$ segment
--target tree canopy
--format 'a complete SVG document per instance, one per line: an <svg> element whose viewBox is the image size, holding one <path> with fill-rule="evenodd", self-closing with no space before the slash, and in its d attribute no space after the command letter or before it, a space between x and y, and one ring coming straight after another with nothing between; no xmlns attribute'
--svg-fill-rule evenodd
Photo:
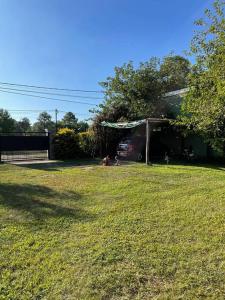
<svg viewBox="0 0 225 300"><path fill-rule="evenodd" d="M38 117L37 120L38 121L33 124L33 131L45 131L47 129L48 131L52 131L55 130L55 124L52 120L52 116L46 112L44 111L45 112L41 112Z"/></svg>
<svg viewBox="0 0 225 300"><path fill-rule="evenodd" d="M190 63L186 58L176 55L170 55L161 60L153 57L149 61L141 63L136 68L132 62L125 63L122 67L115 67L114 72L115 70L114 76L109 77L99 84L104 88L105 96L105 102L99 106L99 110L95 111L97 114L96 119L112 121L131 120L135 120L147 117L159 117L167 114L167 109L165 101L162 100L162 96L167 92L186 87L187 83L187 78L190 68Z"/></svg>
<svg viewBox="0 0 225 300"><path fill-rule="evenodd" d="M196 33L191 44L190 54L194 56L196 60L196 62L192 68L189 78L189 91L182 105L182 112L180 118L181 123L192 129L196 132L201 134L214 148L222 150L224 148L225 136L225 17L224 13L225 1L215 1L212 9L207 9L205 12L205 17L202 19L197 21L196 24L200 28Z"/></svg>
<svg viewBox="0 0 225 300"><path fill-rule="evenodd" d="M181 56L177 55L169 55L164 58L161 65L160 66L160 74L162 78L163 84L163 89L167 92L178 90L184 88L186 88L188 84L188 76L190 72L190 68L191 66L189 60Z"/></svg>
<svg viewBox="0 0 225 300"><path fill-rule="evenodd" d="M10 132L14 130L15 126L15 121L10 115L8 111L3 109L0 109L0 132Z"/></svg>
<svg viewBox="0 0 225 300"><path fill-rule="evenodd" d="M23 118L19 121L16 122L15 120L15 125L16 131L21 132L27 132L31 130L31 125L30 120L26 117Z"/></svg>
<svg viewBox="0 0 225 300"><path fill-rule="evenodd" d="M67 112L59 123L60 127L72 129L72 130L77 131L78 129L78 120L75 116L75 114L71 112Z"/></svg>

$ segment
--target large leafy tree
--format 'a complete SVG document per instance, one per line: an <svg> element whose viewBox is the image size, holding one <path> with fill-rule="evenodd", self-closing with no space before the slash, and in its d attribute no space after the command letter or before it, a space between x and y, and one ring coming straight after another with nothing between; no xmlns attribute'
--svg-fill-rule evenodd
<svg viewBox="0 0 225 300"><path fill-rule="evenodd" d="M31 130L31 124L29 119L25 117L20 120L21 121L16 122L16 131L21 132L27 132Z"/></svg>
<svg viewBox="0 0 225 300"><path fill-rule="evenodd" d="M38 121L33 124L33 131L41 131L41 132L46 130L47 128L49 132L55 130L55 124L52 120L52 116L46 112L45 111L41 113L40 112L38 119L36 120Z"/></svg>
<svg viewBox="0 0 225 300"><path fill-rule="evenodd" d="M63 128L68 128L74 130L75 132L78 131L78 120L75 115L75 114L71 112L67 112L59 123L59 126Z"/></svg>
<svg viewBox="0 0 225 300"><path fill-rule="evenodd" d="M205 12L205 17L202 19L197 21L196 23L200 28L197 32L192 41L190 53L196 58L196 62L192 69L189 79L189 91L182 106L181 123L185 124L188 128L192 128L196 132L202 134L205 138L214 148L222 150L224 149L225 136L225 16L224 14L225 2L219 0L214 2L212 9L207 9Z"/></svg>
<svg viewBox="0 0 225 300"><path fill-rule="evenodd" d="M8 111L3 109L0 109L0 132L10 132L15 130L15 121L10 115Z"/></svg>
<svg viewBox="0 0 225 300"><path fill-rule="evenodd" d="M179 55L169 55L164 58L163 61L160 66L160 74L162 78L163 84L163 89L167 92L178 90L187 87L188 82L187 78L190 71L190 64L189 60Z"/></svg>
<svg viewBox="0 0 225 300"><path fill-rule="evenodd" d="M99 110L95 111L98 119L106 119L110 121L127 120L135 120L147 117L160 117L167 114L167 107L165 102L161 97L167 92L183 88L187 86L187 78L190 71L190 62L184 57L177 55L170 55L165 57L161 60L156 58L151 58L148 62L140 63L138 67L135 68L132 62L125 64L121 67L115 67L115 72L114 76L108 77L105 82L100 82L100 85L104 88L105 96L105 102L99 106Z"/></svg>
<svg viewBox="0 0 225 300"><path fill-rule="evenodd" d="M115 72L114 77L108 77L106 81L99 83L105 90L105 100L104 104L100 106L101 112L107 116L112 116L115 112L115 118L126 118L130 120L137 119L149 116L159 116L162 112L160 104L160 100L163 92L159 69L159 59L153 58L146 62L140 64L138 68L135 68L132 62L125 64L121 67L115 67ZM118 116L118 111L124 112Z"/></svg>
<svg viewBox="0 0 225 300"><path fill-rule="evenodd" d="M108 77L105 81L100 83L104 90L105 96L105 102L99 106L98 110L94 110L95 114L93 128L96 135L97 144L100 145L102 150L107 143L107 149L101 152L113 150L125 132L111 129L103 129L99 124L105 120L113 122L122 121L128 121L142 119L148 117L160 117L169 115L168 105L163 98L164 93L172 90L185 87L187 75L189 71L189 63L184 57L170 55L162 60L156 58L152 58L147 62L141 63L136 68L132 62L125 64L121 67L116 66L114 76Z"/></svg>

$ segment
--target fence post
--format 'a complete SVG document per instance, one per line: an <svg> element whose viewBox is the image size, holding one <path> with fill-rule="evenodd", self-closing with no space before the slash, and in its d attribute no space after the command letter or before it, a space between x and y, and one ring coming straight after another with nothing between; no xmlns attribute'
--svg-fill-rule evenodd
<svg viewBox="0 0 225 300"><path fill-rule="evenodd" d="M48 132L49 142L48 157L49 160L51 160L55 158L54 150L54 146L53 142L54 138L54 133L50 132Z"/></svg>

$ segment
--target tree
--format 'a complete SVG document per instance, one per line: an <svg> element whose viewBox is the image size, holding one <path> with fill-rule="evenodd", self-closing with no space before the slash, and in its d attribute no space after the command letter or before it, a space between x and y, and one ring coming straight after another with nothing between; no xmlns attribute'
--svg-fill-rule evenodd
<svg viewBox="0 0 225 300"><path fill-rule="evenodd" d="M219 0L214 2L212 10L206 9L204 18L196 22L200 29L193 38L191 45L190 54L196 57L196 62L191 71L189 79L189 91L182 105L182 112L180 118L180 122L188 127L193 129L193 131L199 133L209 142L212 147L218 150L224 150L225 134L225 49L225 21L224 10L225 2Z"/></svg>
<svg viewBox="0 0 225 300"><path fill-rule="evenodd" d="M189 60L181 56L177 55L173 56L174 55L169 55L164 58L162 63L160 66L160 72L162 77L164 90L167 92L178 90L187 87L188 81L187 79L190 72L190 64Z"/></svg>
<svg viewBox="0 0 225 300"><path fill-rule="evenodd" d="M16 131L21 132L27 132L31 130L31 126L30 121L28 118L25 117L20 120L21 121L16 122Z"/></svg>
<svg viewBox="0 0 225 300"><path fill-rule="evenodd" d="M52 131L55 130L55 124L52 120L52 117L48 113L44 111L45 112L40 113L36 123L33 124L33 131L45 131L45 129L48 129L48 131Z"/></svg>
<svg viewBox="0 0 225 300"><path fill-rule="evenodd" d="M151 58L148 62L140 63L139 67L135 69L132 62L125 64L121 67L116 67L114 77L108 77L106 81L99 84L105 89L105 103L100 107L103 113L112 114L119 106L124 112L126 109L126 115L120 115L119 118L124 117L130 120L138 119L149 116L158 116L162 113L160 104L160 100L162 95L162 83L158 69L159 69L159 60L155 58Z"/></svg>
<svg viewBox="0 0 225 300"><path fill-rule="evenodd" d="M9 132L14 131L15 127L15 121L10 115L8 111L3 109L0 109L0 132Z"/></svg>
<svg viewBox="0 0 225 300"><path fill-rule="evenodd" d="M75 114L71 112L67 112L59 123L59 126L62 127L68 128L74 130L76 133L78 130L78 120L75 116Z"/></svg>
<svg viewBox="0 0 225 300"><path fill-rule="evenodd" d="M86 132L87 131L89 127L88 123L84 121L80 121L79 123L78 121L78 132Z"/></svg>

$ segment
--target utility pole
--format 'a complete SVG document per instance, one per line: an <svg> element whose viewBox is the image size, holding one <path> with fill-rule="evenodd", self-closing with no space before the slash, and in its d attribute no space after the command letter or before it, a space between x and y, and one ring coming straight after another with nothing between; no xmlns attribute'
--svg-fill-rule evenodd
<svg viewBox="0 0 225 300"><path fill-rule="evenodd" d="M58 111L59 110L55 109L55 129L57 133L57 127L58 123L57 125L58 121Z"/></svg>

